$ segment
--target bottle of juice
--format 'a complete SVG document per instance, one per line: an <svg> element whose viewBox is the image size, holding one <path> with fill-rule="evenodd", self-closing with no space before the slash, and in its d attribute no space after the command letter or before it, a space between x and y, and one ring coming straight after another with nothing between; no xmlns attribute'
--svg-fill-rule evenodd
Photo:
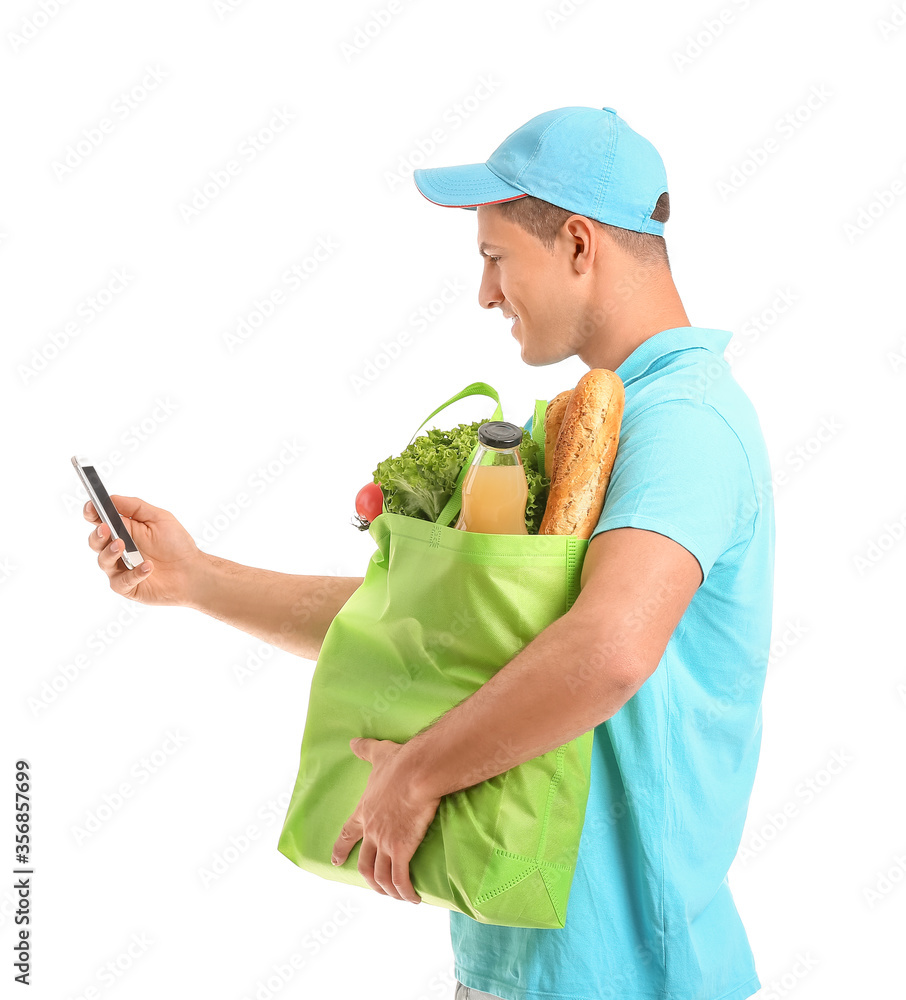
<svg viewBox="0 0 906 1000"><path fill-rule="evenodd" d="M478 429L479 446L462 483L462 509L454 528L471 531L504 534L528 534L525 520L528 486L519 451L524 428L504 421L492 421L481 424Z"/></svg>

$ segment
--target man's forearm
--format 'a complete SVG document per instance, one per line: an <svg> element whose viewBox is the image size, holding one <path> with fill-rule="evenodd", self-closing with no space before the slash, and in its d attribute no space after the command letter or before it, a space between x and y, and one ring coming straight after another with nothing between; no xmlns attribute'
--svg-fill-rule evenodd
<svg viewBox="0 0 906 1000"><path fill-rule="evenodd" d="M311 660L316 660L327 629L340 609L363 581L360 577L294 575L250 567L205 553L205 558L190 606L279 648Z"/></svg>
<svg viewBox="0 0 906 1000"><path fill-rule="evenodd" d="M479 689L405 744L414 786L437 797L474 785L568 742L612 716L639 688L634 672L615 656L609 656L597 639L594 623L566 615L552 623Z"/></svg>

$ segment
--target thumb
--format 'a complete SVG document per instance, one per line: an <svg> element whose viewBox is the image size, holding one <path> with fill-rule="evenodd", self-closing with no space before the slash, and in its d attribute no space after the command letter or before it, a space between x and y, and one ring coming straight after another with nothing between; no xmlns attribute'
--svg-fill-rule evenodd
<svg viewBox="0 0 906 1000"><path fill-rule="evenodd" d="M377 741L372 738L359 737L350 740L350 746L352 750L360 759L371 761L371 745Z"/></svg>
<svg viewBox="0 0 906 1000"><path fill-rule="evenodd" d="M173 517L168 511L150 504L137 497L111 494L111 499L115 507L121 516L143 523L150 523L162 521Z"/></svg>

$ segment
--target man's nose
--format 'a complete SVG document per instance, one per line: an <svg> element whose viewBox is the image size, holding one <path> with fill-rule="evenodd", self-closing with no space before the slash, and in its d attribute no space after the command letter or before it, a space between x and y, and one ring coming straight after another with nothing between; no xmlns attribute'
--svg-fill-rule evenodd
<svg viewBox="0 0 906 1000"><path fill-rule="evenodd" d="M479 287L478 296L479 303L483 308L490 309L500 305L503 299L499 284L486 269L484 273Z"/></svg>

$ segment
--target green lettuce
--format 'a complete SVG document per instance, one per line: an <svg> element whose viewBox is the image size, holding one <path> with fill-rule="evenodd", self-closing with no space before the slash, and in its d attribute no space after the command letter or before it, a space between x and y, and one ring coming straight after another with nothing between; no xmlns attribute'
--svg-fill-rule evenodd
<svg viewBox="0 0 906 1000"><path fill-rule="evenodd" d="M379 463L373 474L373 481L381 485L386 511L435 522L451 496L461 468L468 460L477 442L478 427L486 420L467 424L461 423L449 431L434 429L416 437L398 457L389 457ZM528 485L528 495L525 520L528 534L537 534L544 514L550 482L543 469L543 453L526 430L519 450Z"/></svg>

